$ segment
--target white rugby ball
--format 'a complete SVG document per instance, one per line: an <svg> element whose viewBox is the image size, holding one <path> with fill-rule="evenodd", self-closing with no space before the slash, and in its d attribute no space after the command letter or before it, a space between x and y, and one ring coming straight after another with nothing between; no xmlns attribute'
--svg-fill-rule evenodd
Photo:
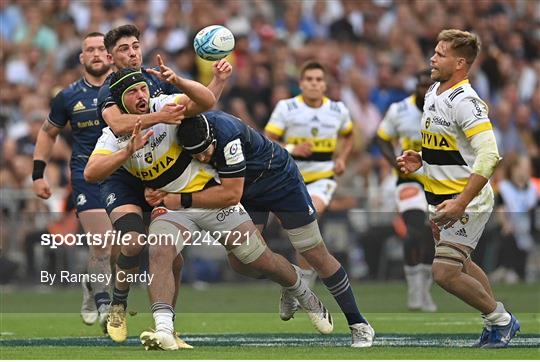
<svg viewBox="0 0 540 362"><path fill-rule="evenodd" d="M197 55L203 59L211 61L222 59L231 53L234 48L235 40L231 31L225 27L220 25L212 25L204 28L197 33L194 39L194 48Z"/></svg>

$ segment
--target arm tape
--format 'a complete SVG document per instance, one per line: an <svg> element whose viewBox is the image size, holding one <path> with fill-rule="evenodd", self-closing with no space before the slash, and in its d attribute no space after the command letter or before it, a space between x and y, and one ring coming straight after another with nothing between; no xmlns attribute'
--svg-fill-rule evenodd
<svg viewBox="0 0 540 362"><path fill-rule="evenodd" d="M499 154L495 137L492 130L488 130L483 132L482 132L475 135L470 139L471 145L476 155L476 159L473 165L473 172L488 179L491 177L501 159Z"/></svg>

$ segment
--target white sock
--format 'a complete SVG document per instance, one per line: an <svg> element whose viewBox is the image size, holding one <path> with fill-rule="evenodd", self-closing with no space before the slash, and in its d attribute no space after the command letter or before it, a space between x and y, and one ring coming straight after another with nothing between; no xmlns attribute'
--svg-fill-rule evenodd
<svg viewBox="0 0 540 362"><path fill-rule="evenodd" d="M292 294L297 297L303 295L308 291L310 290L309 287L306 282L303 281L301 277L301 269L299 268L295 265L292 266L296 269L295 270L297 275L297 279L296 283L292 286L286 288Z"/></svg>
<svg viewBox="0 0 540 362"><path fill-rule="evenodd" d="M174 330L173 318L174 314L170 309L160 309L153 312L153 316L155 323L156 327L156 331L164 331L168 333L173 334Z"/></svg>
<svg viewBox="0 0 540 362"><path fill-rule="evenodd" d="M487 324L493 326L502 326L506 325L510 323L511 317L509 313L505 310L504 306L501 302L497 302L495 310L493 312L488 314L483 317Z"/></svg>

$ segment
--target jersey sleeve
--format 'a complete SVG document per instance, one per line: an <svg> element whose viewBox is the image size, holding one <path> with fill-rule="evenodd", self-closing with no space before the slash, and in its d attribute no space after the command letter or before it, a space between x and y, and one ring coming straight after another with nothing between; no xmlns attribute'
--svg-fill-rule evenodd
<svg viewBox="0 0 540 362"><path fill-rule="evenodd" d="M237 178L245 176L246 164L245 156L243 146L240 137L232 137L222 145L218 145L217 165L217 170L220 178Z"/></svg>
<svg viewBox="0 0 540 362"><path fill-rule="evenodd" d="M108 127L103 129L102 134L98 140L94 149L91 155L107 155L115 152L120 150L120 145L117 140L117 139L112 133Z"/></svg>
<svg viewBox="0 0 540 362"><path fill-rule="evenodd" d="M51 104L51 109L47 119L49 123L59 128L65 127L70 118L70 115L67 110L65 106L65 100L64 93L61 91L52 99Z"/></svg>
<svg viewBox="0 0 540 362"><path fill-rule="evenodd" d="M468 139L482 132L492 130L492 125L488 117L488 107L480 98L472 96L463 98L456 106L455 115L456 122L461 128Z"/></svg>
<svg viewBox="0 0 540 362"><path fill-rule="evenodd" d="M150 99L150 112L159 112L166 104L175 103L177 104L179 98L181 94L176 93L174 94L162 94L156 97Z"/></svg>
<svg viewBox="0 0 540 362"><path fill-rule="evenodd" d="M277 104L273 112L272 113L269 121L265 127L265 131L271 133L275 134L279 136L283 136L287 128L286 123L285 111L286 109L286 104L284 100L280 100Z"/></svg>
<svg viewBox="0 0 540 362"><path fill-rule="evenodd" d="M398 108L396 102L390 106L383 119L380 123L377 132L377 136L386 141L390 141L398 138L398 134L396 125L397 111Z"/></svg>
<svg viewBox="0 0 540 362"><path fill-rule="evenodd" d="M107 124L103 118L102 116L102 112L108 107L115 104L114 99L113 99L110 91L109 84L107 81L100 89L98 93L97 110L98 117L100 121L106 124Z"/></svg>
<svg viewBox="0 0 540 362"><path fill-rule="evenodd" d="M339 133L342 136L347 136L351 134L353 130L353 123L351 119L350 113L346 106L342 103L340 102L342 113L340 128Z"/></svg>

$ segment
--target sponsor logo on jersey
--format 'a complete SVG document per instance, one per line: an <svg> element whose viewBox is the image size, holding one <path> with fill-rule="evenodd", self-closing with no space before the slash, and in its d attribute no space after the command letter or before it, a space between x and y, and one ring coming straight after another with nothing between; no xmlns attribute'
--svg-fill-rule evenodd
<svg viewBox="0 0 540 362"><path fill-rule="evenodd" d="M450 148L450 144L446 139L444 136L425 132L422 132L422 145L425 146L431 146L435 148Z"/></svg>
<svg viewBox="0 0 540 362"><path fill-rule="evenodd" d="M433 111L433 113L436 109L435 110L435 105L433 104L431 104L428 109L429 111Z"/></svg>
<svg viewBox="0 0 540 362"><path fill-rule="evenodd" d="M78 101L73 108L73 112L80 111L86 109L86 108L82 102L80 101Z"/></svg>
<svg viewBox="0 0 540 362"><path fill-rule="evenodd" d="M83 194L79 194L77 197L76 201L77 205L82 206L82 205L86 204L87 200L86 196Z"/></svg>
<svg viewBox="0 0 540 362"><path fill-rule="evenodd" d="M317 116L313 116L311 120L313 122L319 122L320 121L318 117Z"/></svg>
<svg viewBox="0 0 540 362"><path fill-rule="evenodd" d="M97 106L97 98L93 98L92 103L93 106Z"/></svg>
<svg viewBox="0 0 540 362"><path fill-rule="evenodd" d="M106 201L106 206L109 206L113 204L116 200L116 195L113 193L111 193L107 196Z"/></svg>
<svg viewBox="0 0 540 362"><path fill-rule="evenodd" d="M163 132L153 140L150 144L151 149L153 150L157 147L158 147L160 143L164 140L167 134L167 132L165 131Z"/></svg>
<svg viewBox="0 0 540 362"><path fill-rule="evenodd" d="M240 208L236 205L229 208L226 208L222 209L217 213L216 218L219 222L223 222L227 217L235 213L236 212L240 212Z"/></svg>
<svg viewBox="0 0 540 362"><path fill-rule="evenodd" d="M451 124L443 118L439 116L434 116L432 121L434 124L446 127L449 127Z"/></svg>
<svg viewBox="0 0 540 362"><path fill-rule="evenodd" d="M100 121L98 120L86 120L88 121L77 122L77 127L79 128L83 128L95 126L99 126L100 125Z"/></svg>
<svg viewBox="0 0 540 362"><path fill-rule="evenodd" d="M308 205L308 215L313 215L315 211L314 210L312 206L310 205Z"/></svg>
<svg viewBox="0 0 540 362"><path fill-rule="evenodd" d="M483 118L484 116L487 112L486 108L484 104L480 105L478 101L474 98L470 100L473 105L475 109L474 116L478 118Z"/></svg>
<svg viewBox="0 0 540 362"><path fill-rule="evenodd" d="M467 234L465 228L462 228L458 230L455 234L455 235L460 236L466 238L467 238Z"/></svg>

